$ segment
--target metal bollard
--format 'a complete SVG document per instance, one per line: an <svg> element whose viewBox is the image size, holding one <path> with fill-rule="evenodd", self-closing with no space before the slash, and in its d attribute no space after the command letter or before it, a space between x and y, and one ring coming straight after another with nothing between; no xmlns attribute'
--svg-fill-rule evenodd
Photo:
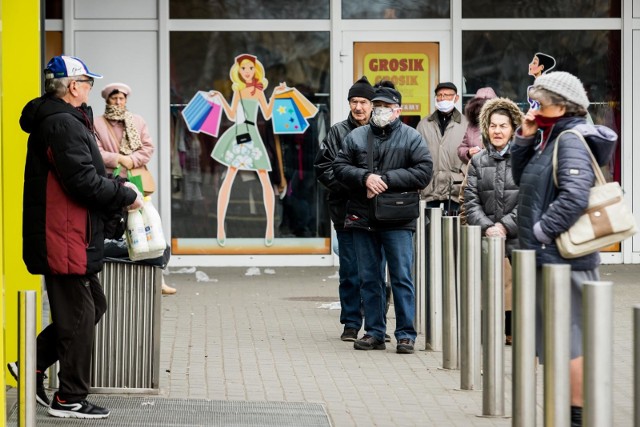
<svg viewBox="0 0 640 427"><path fill-rule="evenodd" d="M534 250L514 250L512 254L513 272L513 330L512 365L513 373L512 396L512 425L522 427L536 427L536 370L535 329L536 279L536 258Z"/></svg>
<svg viewBox="0 0 640 427"><path fill-rule="evenodd" d="M613 360L613 282L588 281L583 283L583 301L584 393L583 426L587 427L606 426L613 426L612 396Z"/></svg>
<svg viewBox="0 0 640 427"><path fill-rule="evenodd" d="M426 228L427 236L428 251L426 255L428 269L426 289L427 289L427 317L426 340L426 349L434 351L442 351L442 243L442 230L441 226L442 210L439 208L427 208L426 211L429 222Z"/></svg>
<svg viewBox="0 0 640 427"><path fill-rule="evenodd" d="M35 398L36 392L36 291L19 291L18 296L18 317L19 328L18 332L19 370L18 393L18 403L19 407L18 422L18 426L35 426L36 402Z"/></svg>
<svg viewBox="0 0 640 427"><path fill-rule="evenodd" d="M482 291L483 367L483 416L504 416L504 346L503 342L504 336L504 295L503 287L504 251L505 239L498 237L483 237L482 242Z"/></svg>
<svg viewBox="0 0 640 427"><path fill-rule="evenodd" d="M634 306L633 311L633 330L634 338L633 345L634 351L633 355L634 369L634 394L633 398L634 416L634 427L640 427L640 304Z"/></svg>
<svg viewBox="0 0 640 427"><path fill-rule="evenodd" d="M458 271L457 266L458 257L459 217L455 216L446 216L442 218L442 230L443 238L442 243L443 265L443 286L442 290L443 294L443 332L442 336L443 344L443 369L459 369L458 322Z"/></svg>
<svg viewBox="0 0 640 427"><path fill-rule="evenodd" d="M544 366L544 426L566 427L570 425L570 310L571 304L570 293L570 265L562 264L545 264L542 269L543 279L543 294Z"/></svg>
<svg viewBox="0 0 640 427"><path fill-rule="evenodd" d="M481 389L481 300L480 296L481 278L481 226L461 226L460 277L461 304L460 317L460 368L461 390L476 390Z"/></svg>
<svg viewBox="0 0 640 427"><path fill-rule="evenodd" d="M414 326L418 334L424 334L426 329L427 296L426 291L427 278L426 277L427 271L426 264L427 260L426 256L427 248L427 234L426 230L427 226L426 200L420 200L420 214L417 223L415 237L414 278L415 276L416 309L415 324Z"/></svg>

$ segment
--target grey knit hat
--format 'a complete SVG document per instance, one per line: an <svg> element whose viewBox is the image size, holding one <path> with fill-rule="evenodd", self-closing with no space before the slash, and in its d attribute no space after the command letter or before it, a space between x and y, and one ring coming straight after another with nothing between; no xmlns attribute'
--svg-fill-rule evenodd
<svg viewBox="0 0 640 427"><path fill-rule="evenodd" d="M542 75L536 79L533 86L542 88L561 96L567 100L576 104L584 108L585 110L588 109L590 103L583 85L579 79L570 73L561 71L557 71L555 72L551 72Z"/></svg>

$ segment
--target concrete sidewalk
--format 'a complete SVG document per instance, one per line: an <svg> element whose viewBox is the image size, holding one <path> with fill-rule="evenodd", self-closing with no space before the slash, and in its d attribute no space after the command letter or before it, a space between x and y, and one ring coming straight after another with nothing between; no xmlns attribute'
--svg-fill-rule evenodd
<svg viewBox="0 0 640 427"><path fill-rule="evenodd" d="M395 354L395 340L388 344L386 351L355 351L352 344L340 341L339 311L321 307L337 300L337 268L295 268L259 268L261 275L247 275L248 268L199 268L200 273L175 273L181 268L170 268L167 282L178 289L178 293L162 299L161 395L173 398L200 398L223 400L308 402L324 404L334 426L511 426L510 418L479 418L482 411L482 391L460 391L459 371L442 370L442 353L418 351L413 355ZM640 266L619 265L601 267L602 280L614 281L615 326L614 365L614 426L631 426L633 414L632 306L640 301ZM505 347L506 398L505 405L507 415L511 414L511 348ZM538 370L538 425L542 425L542 368ZM394 319L392 306L389 313L389 332L393 338ZM416 349L424 349L424 336L419 336Z"/></svg>

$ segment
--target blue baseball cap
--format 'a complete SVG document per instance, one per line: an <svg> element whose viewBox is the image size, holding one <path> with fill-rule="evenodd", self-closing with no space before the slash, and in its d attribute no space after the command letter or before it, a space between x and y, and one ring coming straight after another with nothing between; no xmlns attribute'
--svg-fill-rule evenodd
<svg viewBox="0 0 640 427"><path fill-rule="evenodd" d="M92 73L88 70L87 66L78 58L70 56L54 56L49 62L45 70L45 78L49 79L52 78L61 78L79 76L85 75L97 79L103 78L103 76L98 74Z"/></svg>

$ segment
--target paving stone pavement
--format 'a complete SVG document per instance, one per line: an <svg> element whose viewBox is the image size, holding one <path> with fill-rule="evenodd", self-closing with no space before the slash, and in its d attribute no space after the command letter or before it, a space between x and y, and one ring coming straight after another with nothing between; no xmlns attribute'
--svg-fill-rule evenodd
<svg viewBox="0 0 640 427"><path fill-rule="evenodd" d="M248 268L199 268L195 271L179 274L180 268L168 268L167 283L178 288L178 294L162 298L162 324L160 393L171 398L202 398L219 400L274 401L323 403L334 426L511 426L511 348L505 347L505 418L482 418L482 391L460 391L459 371L441 369L442 353L421 350L412 355L395 354L395 340L387 344L386 351L354 351L352 344L340 341L339 311L321 307L337 301L337 276L335 267L309 267L287 268L259 268L260 275L247 275ZM601 267L602 280L614 281L614 426L631 426L633 414L632 306L640 302L640 265L619 265ZM538 367L538 387L537 424L542 426L542 367ZM392 336L395 322L392 306L389 312L388 329ZM416 347L424 350L424 336L420 335Z"/></svg>

